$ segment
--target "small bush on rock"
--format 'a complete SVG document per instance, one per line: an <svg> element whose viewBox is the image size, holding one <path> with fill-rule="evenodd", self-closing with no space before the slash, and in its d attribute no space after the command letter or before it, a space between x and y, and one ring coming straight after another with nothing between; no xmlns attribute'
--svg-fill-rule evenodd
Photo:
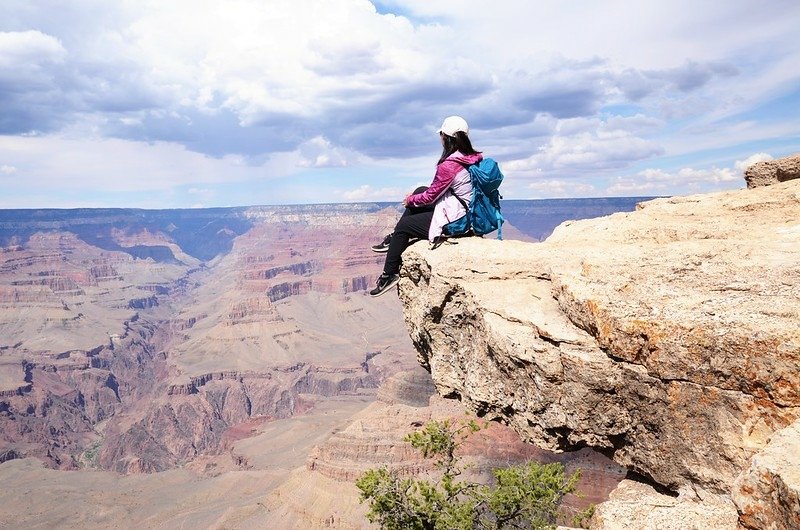
<svg viewBox="0 0 800 530"><path fill-rule="evenodd" d="M563 465L559 463L541 464L534 462L493 470L494 484L488 485L458 480L464 469L456 452L468 436L481 428L473 420L456 425L445 420L428 422L423 429L409 434L404 439L426 457L435 458L438 479L402 478L385 468L368 470L357 480L356 485L361 493L361 500L369 502L368 520L386 530L461 530L517 528L544 529L555 528L561 501L565 495L575 491L580 474L580 469L567 478ZM587 511L575 518L576 523L587 516Z"/></svg>

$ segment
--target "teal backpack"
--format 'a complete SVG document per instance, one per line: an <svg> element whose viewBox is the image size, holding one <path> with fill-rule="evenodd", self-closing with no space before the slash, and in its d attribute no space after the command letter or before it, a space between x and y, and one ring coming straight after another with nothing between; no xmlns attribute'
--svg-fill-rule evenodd
<svg viewBox="0 0 800 530"><path fill-rule="evenodd" d="M474 192L468 205L460 197L456 196L462 203L467 211L466 215L445 225L441 234L446 237L456 237L474 234L480 236L494 231L498 232L497 239L502 239L502 225L504 220L500 210L500 198L499 187L504 177L496 161L490 158L484 158L478 163L466 166L470 174Z"/></svg>

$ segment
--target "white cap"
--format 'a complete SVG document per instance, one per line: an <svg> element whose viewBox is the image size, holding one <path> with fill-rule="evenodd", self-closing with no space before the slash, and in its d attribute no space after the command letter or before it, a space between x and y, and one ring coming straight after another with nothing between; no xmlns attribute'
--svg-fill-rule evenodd
<svg viewBox="0 0 800 530"><path fill-rule="evenodd" d="M449 136L454 136L459 131L469 134L469 127L466 121L461 116L448 116L443 122L438 132L443 133Z"/></svg>

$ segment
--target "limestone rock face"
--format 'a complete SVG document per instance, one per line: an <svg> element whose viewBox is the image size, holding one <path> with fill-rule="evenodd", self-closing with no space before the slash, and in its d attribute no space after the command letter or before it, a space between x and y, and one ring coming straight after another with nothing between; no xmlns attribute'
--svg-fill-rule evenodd
<svg viewBox="0 0 800 530"><path fill-rule="evenodd" d="M752 188L769 185L794 179L800 178L800 154L774 160L755 163L745 170L745 178L748 188Z"/></svg>
<svg viewBox="0 0 800 530"><path fill-rule="evenodd" d="M601 504L597 509L591 522L591 528L598 530L615 530L619 529L638 530L658 529L663 530L707 529L722 530L737 530L737 513L734 505L729 498L723 496L707 495L701 499L697 498L673 497L657 493L651 486L630 480L623 480L610 497L609 502Z"/></svg>
<svg viewBox="0 0 800 530"><path fill-rule="evenodd" d="M800 528L800 422L796 422L790 426L776 433L762 452L752 459L750 468L737 479L733 493L733 498L742 514L741 518L744 525L750 528L766 528L776 521L786 522L784 528Z"/></svg>
<svg viewBox="0 0 800 530"><path fill-rule="evenodd" d="M406 250L399 292L407 324L421 364L430 370L440 395L458 397L475 412L507 422L526 439L544 447L563 450L591 446L611 455L617 462L674 491L688 487L726 495L774 433L793 423L800 415L800 203L800 180L756 189L649 201L634 212L563 224L545 242L537 244L470 238L430 251L423 243Z"/></svg>

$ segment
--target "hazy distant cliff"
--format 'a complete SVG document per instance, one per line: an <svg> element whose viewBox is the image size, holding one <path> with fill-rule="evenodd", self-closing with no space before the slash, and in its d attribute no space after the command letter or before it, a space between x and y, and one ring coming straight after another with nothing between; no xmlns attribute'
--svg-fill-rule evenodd
<svg viewBox="0 0 800 530"><path fill-rule="evenodd" d="M650 201L635 212L564 224L542 244L469 239L431 251L421 243L407 250L400 289L406 319L421 363L430 370L439 393L459 398L475 411L511 424L524 438L544 447L569 450L587 446L598 448L662 491L681 492L677 498L661 495L649 486L626 481L599 510L593 525L611 529L635 519L646 528L734 528L739 524L755 528L800 528L800 201L800 179L755 189Z"/></svg>

